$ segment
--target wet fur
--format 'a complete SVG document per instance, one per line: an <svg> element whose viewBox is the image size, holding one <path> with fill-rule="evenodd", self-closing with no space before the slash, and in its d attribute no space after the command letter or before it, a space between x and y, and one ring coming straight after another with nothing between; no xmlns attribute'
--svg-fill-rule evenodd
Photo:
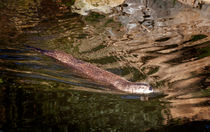
<svg viewBox="0 0 210 132"><path fill-rule="evenodd" d="M112 73L99 68L89 63L79 60L75 58L71 55L63 52L57 51L44 50L37 48L29 46L25 46L33 50L41 53L51 57L63 63L69 67L73 69L78 73L88 78L94 80L92 81L98 82L111 88L130 93L147 93L145 92L136 92L143 89L148 90L152 90L150 86L148 84L142 83L136 83L130 82L119 76Z"/></svg>

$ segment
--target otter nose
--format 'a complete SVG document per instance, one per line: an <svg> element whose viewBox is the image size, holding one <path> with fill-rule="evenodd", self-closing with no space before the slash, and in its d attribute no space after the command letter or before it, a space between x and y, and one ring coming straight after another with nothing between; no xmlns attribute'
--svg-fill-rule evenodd
<svg viewBox="0 0 210 132"><path fill-rule="evenodd" d="M149 89L150 90L154 89L150 86Z"/></svg>

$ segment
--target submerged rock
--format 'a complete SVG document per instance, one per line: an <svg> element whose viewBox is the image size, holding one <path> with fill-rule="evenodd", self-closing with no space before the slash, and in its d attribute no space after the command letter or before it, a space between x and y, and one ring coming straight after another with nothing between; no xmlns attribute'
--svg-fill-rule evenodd
<svg viewBox="0 0 210 132"><path fill-rule="evenodd" d="M111 13L111 10L112 8L117 6L123 3L125 1L123 0L75 0L75 2L73 6L72 7L72 11L82 15L88 15L89 11L99 12L100 14L100 12L105 13Z"/></svg>
<svg viewBox="0 0 210 132"><path fill-rule="evenodd" d="M120 12L122 12L118 15L119 17L119 21L125 26L127 31L129 31L133 29L138 27L138 26L142 25L146 28L152 28L154 25L153 21L156 16L154 10L149 7L148 6L148 1L146 0L125 0L125 1L122 6L122 7L117 10Z"/></svg>
<svg viewBox="0 0 210 132"><path fill-rule="evenodd" d="M112 16L113 20L115 20L121 23L126 31L128 32L136 30L136 31L151 32L156 26L159 27L164 27L169 25L172 24L170 20L173 20L169 16L178 12L183 8L187 7L188 8L192 8L185 5L187 4L188 5L193 4L194 7L198 7L195 5L198 5L202 12L201 13L205 16L209 17L208 11L210 7L206 4L210 3L210 0L184 0L186 1L180 0L176 1L172 0L164 1L166 0L75 0L75 2L73 6L72 7L72 11L82 15L87 15L90 11L94 12L103 13L110 13L114 11L109 17L110 19ZM186 19L182 17L181 17L180 19Z"/></svg>
<svg viewBox="0 0 210 132"><path fill-rule="evenodd" d="M210 4L210 0L177 0L180 2L184 4L189 5L193 7L201 8L203 4Z"/></svg>

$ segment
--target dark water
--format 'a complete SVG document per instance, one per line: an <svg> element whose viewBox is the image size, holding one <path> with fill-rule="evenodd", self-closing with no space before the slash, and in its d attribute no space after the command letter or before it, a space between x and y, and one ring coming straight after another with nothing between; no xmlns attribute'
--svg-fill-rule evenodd
<svg viewBox="0 0 210 132"><path fill-rule="evenodd" d="M151 20L153 25L140 25L135 29L128 31L125 25L107 15L101 15L97 13L92 13L88 16L82 16L71 12L70 9L71 2L63 0L64 1L43 0L31 1L27 0L11 1L2 0L0 3L0 56L0 131L95 131L210 131L210 93L209 89L210 79L210 17L207 12L210 10L209 6L205 5L201 9L191 8L179 3L159 1L152 1L147 5L155 12ZM110 90L102 85L76 74L73 70L66 67L55 60L30 50L23 45L25 44L46 49L54 49L67 52L80 59L91 63L109 71L119 75L131 81L140 82L148 82L156 89L162 91L165 95L157 96L151 96L129 95Z"/></svg>

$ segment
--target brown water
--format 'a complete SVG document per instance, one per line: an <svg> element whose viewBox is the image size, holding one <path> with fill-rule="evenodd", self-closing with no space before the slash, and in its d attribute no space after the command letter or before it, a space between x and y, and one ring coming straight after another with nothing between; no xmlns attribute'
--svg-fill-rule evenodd
<svg viewBox="0 0 210 132"><path fill-rule="evenodd" d="M128 31L125 25L117 21L117 17L113 19L107 15L101 15L96 13L92 13L88 16L82 16L70 12L68 1L56 2L50 0L26 1L28 0L12 1L3 0L0 4L0 87L0 131L176 131L181 130L208 131L210 128L210 106L209 108L210 98L209 83L210 77L210 17L208 12L210 8L207 4L200 9L193 8L177 3L158 1L153 1L147 5L156 13L152 19L152 24L148 25L140 24L135 28ZM162 91L164 95L156 96L128 95L109 90L101 84L94 83L90 80L78 75L58 62L41 54L34 52L22 45L25 44L46 49L54 49L64 51L80 59L91 63L109 71L119 75L131 81L140 82L148 82L156 89Z"/></svg>

